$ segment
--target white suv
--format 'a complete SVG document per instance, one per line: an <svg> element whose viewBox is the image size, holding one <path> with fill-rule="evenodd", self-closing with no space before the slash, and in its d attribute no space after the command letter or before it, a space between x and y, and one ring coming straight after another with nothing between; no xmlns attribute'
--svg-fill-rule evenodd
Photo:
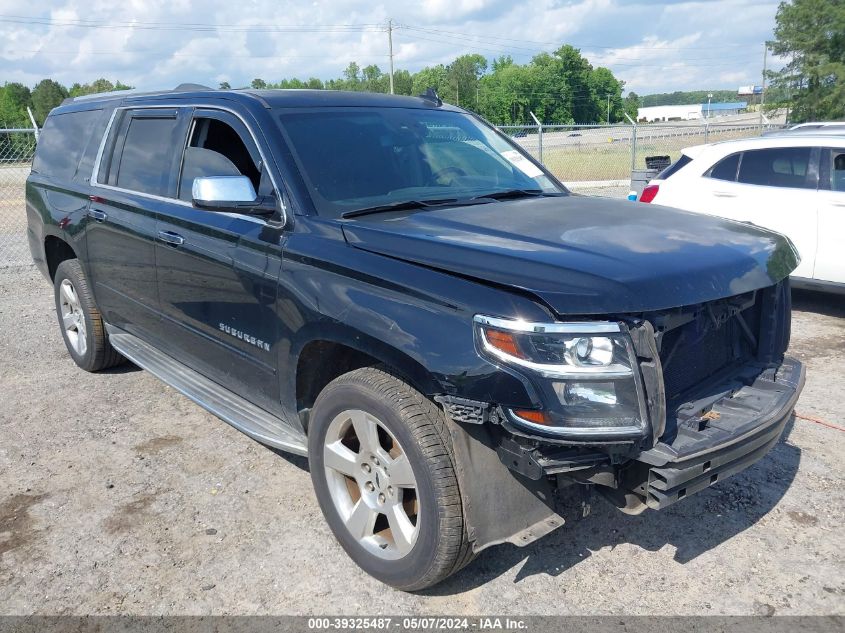
<svg viewBox="0 0 845 633"><path fill-rule="evenodd" d="M845 136L819 133L811 136L770 136L702 145L683 149L681 158L657 176L644 190L640 200L755 224L781 232L790 238L800 253L801 263L792 275L793 285L845 293Z"/></svg>

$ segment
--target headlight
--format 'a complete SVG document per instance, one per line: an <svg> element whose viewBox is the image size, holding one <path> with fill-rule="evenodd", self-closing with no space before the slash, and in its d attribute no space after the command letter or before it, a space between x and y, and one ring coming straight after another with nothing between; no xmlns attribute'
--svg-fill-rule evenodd
<svg viewBox="0 0 845 633"><path fill-rule="evenodd" d="M474 320L477 345L484 354L504 363L524 368L548 380L543 381L550 404L546 410L510 410L511 421L536 431L558 435L583 436L638 436L643 434L646 424L635 354L629 337L616 322L532 323L477 315Z"/></svg>

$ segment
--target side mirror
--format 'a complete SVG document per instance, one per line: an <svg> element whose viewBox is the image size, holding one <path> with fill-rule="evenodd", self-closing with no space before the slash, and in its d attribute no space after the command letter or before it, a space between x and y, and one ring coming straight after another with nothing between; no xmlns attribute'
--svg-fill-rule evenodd
<svg viewBox="0 0 845 633"><path fill-rule="evenodd" d="M263 201L259 199L249 178L242 175L236 176L222 176L200 177L195 178L192 185L192 194L193 204L200 208L219 211L256 209L263 206Z"/></svg>

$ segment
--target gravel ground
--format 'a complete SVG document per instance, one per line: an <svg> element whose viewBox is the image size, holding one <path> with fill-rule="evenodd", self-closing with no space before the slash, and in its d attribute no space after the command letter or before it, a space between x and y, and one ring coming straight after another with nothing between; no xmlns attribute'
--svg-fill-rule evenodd
<svg viewBox="0 0 845 633"><path fill-rule="evenodd" d="M775 449L754 467L666 510L629 518L598 502L590 517L562 528L524 550L507 545L489 549L461 573L426 593L411 595L392 590L363 574L343 553L320 516L304 460L268 450L207 413L147 373L133 367L92 375L77 369L67 355L58 330L49 286L32 267L0 269L0 538L0 613L5 614L437 614L845 614L842 465L845 454L845 432L797 418ZM845 301L816 294L796 294L792 352L808 364L808 381L797 412L845 427Z"/></svg>

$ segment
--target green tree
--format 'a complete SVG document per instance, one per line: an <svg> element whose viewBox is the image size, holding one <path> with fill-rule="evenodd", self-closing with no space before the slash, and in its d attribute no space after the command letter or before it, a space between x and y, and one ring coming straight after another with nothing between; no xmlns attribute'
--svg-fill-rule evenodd
<svg viewBox="0 0 845 633"><path fill-rule="evenodd" d="M511 63L498 65L494 61L494 72L481 77L479 95L480 99L479 113L492 122L499 124L521 124L531 122L529 112L532 108L532 91L530 87L530 78L531 72L530 67Z"/></svg>
<svg viewBox="0 0 845 633"><path fill-rule="evenodd" d="M635 92L631 91L626 97L624 103L624 111L632 120L637 121L638 115L638 110L641 106L640 102L640 98Z"/></svg>
<svg viewBox="0 0 845 633"><path fill-rule="evenodd" d="M32 106L31 95L29 88L19 83L7 83L0 88L0 127L31 127L31 123L25 108Z"/></svg>
<svg viewBox="0 0 845 633"><path fill-rule="evenodd" d="M773 87L789 94L792 110L791 119L796 122L845 118L845 4L840 0L794 0L780 3L776 16L775 39L770 44L773 54L791 59L781 70L770 75ZM773 103L774 108L782 104Z"/></svg>
<svg viewBox="0 0 845 633"><path fill-rule="evenodd" d="M64 99L68 97L68 91L59 83L51 79L44 79L35 86L32 92L32 103L35 117L39 127L43 124L51 110L61 104Z"/></svg>
<svg viewBox="0 0 845 633"><path fill-rule="evenodd" d="M446 67L441 64L433 67L426 67L414 74L412 84L412 93L417 95L422 94L429 88L433 88L442 98L445 96L448 85Z"/></svg>
<svg viewBox="0 0 845 633"><path fill-rule="evenodd" d="M448 84L448 95L440 94L441 98L447 98L451 101L454 97L454 103L468 108L475 109L478 95L479 80L487 68L487 59L478 54L468 54L456 58L446 69L446 76Z"/></svg>
<svg viewBox="0 0 845 633"><path fill-rule="evenodd" d="M101 77L90 84L84 84L74 83L69 90L69 96L72 97L121 90L129 90L131 87L120 82L119 80L114 84L110 81Z"/></svg>
<svg viewBox="0 0 845 633"><path fill-rule="evenodd" d="M411 73L406 70L394 70L394 93L398 95L410 95L414 94L413 89L413 79Z"/></svg>
<svg viewBox="0 0 845 633"><path fill-rule="evenodd" d="M372 92L385 93L389 91L389 77L383 74L380 68L376 65L370 65L363 68L361 72L361 89L368 92Z"/></svg>
<svg viewBox="0 0 845 633"><path fill-rule="evenodd" d="M258 90L259 89L263 89L267 88L267 84L265 80L258 78L254 78L251 83L251 88Z"/></svg>
<svg viewBox="0 0 845 633"><path fill-rule="evenodd" d="M348 90L356 90L360 89L360 83L361 79L360 74L360 66L354 61L349 63L347 67L343 72L342 86Z"/></svg>

